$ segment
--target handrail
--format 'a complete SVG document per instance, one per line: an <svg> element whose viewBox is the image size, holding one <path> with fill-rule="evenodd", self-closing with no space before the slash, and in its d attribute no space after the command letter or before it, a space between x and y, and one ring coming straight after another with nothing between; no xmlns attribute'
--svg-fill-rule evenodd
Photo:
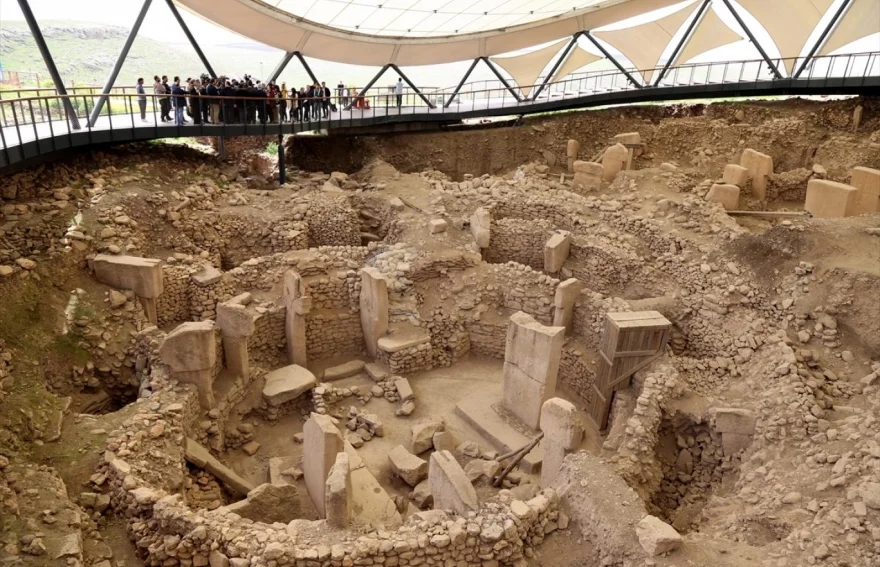
<svg viewBox="0 0 880 567"><path fill-rule="evenodd" d="M619 69L573 74L559 81L518 86L522 92L544 85L539 96L522 99L503 86L462 90L446 102L446 88L424 95L438 98L436 108L432 108L417 96L414 90L405 91L399 102L394 92L369 93L360 97L355 93L346 98L357 102L350 110L345 108L336 89L331 89L331 96L277 99L268 97L207 95L134 93L111 93L104 108L94 123L86 122L82 131L70 124L71 113L88 116L98 95L76 94L0 99L0 164L24 160L60 147L95 143L100 140L125 140L178 135L206 135L277 134L336 127L347 127L403 120L404 115L410 120L437 120L448 114L454 120L469 117L509 115L581 106L593 101L620 101L661 100L675 98L678 87L688 87L684 94L690 98L709 91L717 96L732 92L762 93L772 89L783 92L797 86L799 93L809 88L819 92L861 92L869 86L876 86L880 77L880 52L817 56L799 77L775 79L763 59L723 62L690 63L669 68L660 83L638 87L633 85ZM185 127L160 118L160 101L184 108L192 101L200 110L216 108L212 121ZM299 126L285 125L269 112L284 105L291 115L301 114L304 106L308 105L312 111L301 118ZM14 148L46 140L26 153ZM136 129L155 129L145 134L132 134ZM469 86L488 85L486 81L474 81ZM324 107L340 104L335 112ZM125 135L113 135L117 130L127 130ZM146 101L143 111L137 100ZM792 62L800 58L777 59Z"/></svg>

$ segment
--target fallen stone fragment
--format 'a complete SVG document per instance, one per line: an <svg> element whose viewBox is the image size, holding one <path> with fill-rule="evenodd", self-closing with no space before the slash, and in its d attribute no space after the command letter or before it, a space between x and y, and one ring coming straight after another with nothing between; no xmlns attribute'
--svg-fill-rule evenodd
<svg viewBox="0 0 880 567"><path fill-rule="evenodd" d="M397 445L388 455L392 470L395 474L412 487L416 486L427 477L428 471L428 462L407 451L403 445Z"/></svg>
<svg viewBox="0 0 880 567"><path fill-rule="evenodd" d="M651 556L655 556L676 550L681 544L682 538L678 532L668 524L654 516L648 515L639 522L636 527L636 534L643 549Z"/></svg>

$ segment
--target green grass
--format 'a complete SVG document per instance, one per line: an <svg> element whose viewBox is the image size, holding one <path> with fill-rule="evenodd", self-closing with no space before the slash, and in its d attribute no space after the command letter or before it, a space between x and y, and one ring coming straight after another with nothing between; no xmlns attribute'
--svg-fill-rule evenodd
<svg viewBox="0 0 880 567"><path fill-rule="evenodd" d="M271 156L277 156L279 151L277 142L270 142L267 146L265 152L266 153Z"/></svg>

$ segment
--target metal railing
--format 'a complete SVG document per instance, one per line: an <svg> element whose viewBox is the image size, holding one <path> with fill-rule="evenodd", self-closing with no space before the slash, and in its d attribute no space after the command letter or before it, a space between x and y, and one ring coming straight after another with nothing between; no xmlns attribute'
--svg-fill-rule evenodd
<svg viewBox="0 0 880 567"><path fill-rule="evenodd" d="M357 97L349 110L335 93L328 99L287 99L284 110L278 99L246 97L172 96L158 97L151 94L144 97L121 90L111 94L99 117L91 125L87 118L97 99L92 93L27 97L0 100L0 142L7 164L24 159L23 151L13 156L16 147L36 141L39 154L92 142L192 136L272 135L371 125L398 121L449 120L480 116L521 114L581 106L598 99L606 104L648 99L671 100L687 89L689 96L703 92L710 96L734 96L740 91L763 94L794 85L821 93L844 84L852 90L875 85L880 73L880 52L816 57L799 78L774 79L765 60L687 64L669 68L656 86L636 86L619 70L573 74L564 80L546 84L537 98L521 100L500 83L480 82L467 84L450 100L453 89L440 89L426 94L435 106L430 108L414 91L407 91L401 97L385 92ZM174 111L165 112L162 104L186 105L183 114L188 124L174 122ZM794 69L796 59L780 59L775 62L780 69ZM81 118L80 129L71 126L71 112ZM736 84L743 87L726 91L717 87ZM660 69L651 70L655 81ZM609 93L617 97L609 101Z"/></svg>

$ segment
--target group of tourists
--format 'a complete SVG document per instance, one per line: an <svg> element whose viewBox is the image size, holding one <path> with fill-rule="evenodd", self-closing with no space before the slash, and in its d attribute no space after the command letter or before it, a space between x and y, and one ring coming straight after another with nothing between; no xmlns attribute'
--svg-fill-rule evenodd
<svg viewBox="0 0 880 567"><path fill-rule="evenodd" d="M275 81L262 82L245 75L243 79L213 78L203 74L200 78L189 78L184 81L175 76L169 84L168 76L154 76L152 97L162 122L172 122L177 125L191 124L246 124L329 119L331 112L337 112L338 106L369 109L369 102L362 96L357 96L357 90L340 82L336 89L335 95L325 83L316 83L297 89L289 89L284 81L278 86ZM141 121L148 122L146 117L148 96L143 78L138 78L136 89ZM394 88L397 107L402 105L403 82L400 78Z"/></svg>

